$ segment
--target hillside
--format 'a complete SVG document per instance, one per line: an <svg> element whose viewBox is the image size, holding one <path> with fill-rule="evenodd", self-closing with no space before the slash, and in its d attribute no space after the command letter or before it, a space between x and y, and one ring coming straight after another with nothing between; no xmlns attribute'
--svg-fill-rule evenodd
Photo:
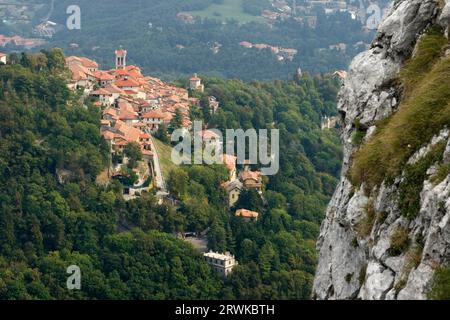
<svg viewBox="0 0 450 320"><path fill-rule="evenodd" d="M450 210L449 193L450 178L449 161L450 145L448 127L450 123L450 70L449 41L450 3L441 1L404 1L397 1L380 26L372 49L357 56L351 64L349 74L340 93L338 107L346 124L341 136L344 142L344 165L341 181L329 206L318 243L320 255L314 286L314 297L321 299L448 299L450 294L449 269Z"/></svg>
<svg viewBox="0 0 450 320"><path fill-rule="evenodd" d="M260 211L262 217L253 223L247 223L234 216L234 208L228 209L225 192L220 186L227 179L228 173L224 166L187 166L174 168L167 178L169 188L177 202L159 205L154 194L144 193L129 201L124 201L122 180L115 179L107 186L96 185L96 180L109 164L109 148L100 133L101 110L89 99L84 101L81 90L70 91L67 87L69 76L62 50L55 49L37 54L9 55L7 65L0 65L0 274L0 299L306 299L310 296L316 259L314 244L325 207L336 184L340 163L340 148L335 130L320 130L321 116L335 114L335 96L339 83L333 78L303 76L287 81L245 83L241 81L210 78L205 80L205 97L214 93L221 101L220 111L211 117L208 108L193 110L192 118L204 119L217 128L228 126L235 128L279 128L283 134L281 166L280 174L264 180L264 202L256 191L243 192L237 206ZM205 233L209 249L233 252L240 263L227 280L219 277L190 244L176 237L185 232ZM78 265L82 272L82 291L66 290L67 267ZM158 143L166 163L170 148Z"/></svg>
<svg viewBox="0 0 450 320"><path fill-rule="evenodd" d="M369 43L373 36L373 32L363 30L361 22L352 19L349 13L337 13L327 16L323 10L311 13L317 20L316 27L310 27L307 23L291 19L268 21L260 16L261 10L267 6L267 2L262 1L210 0L133 0L125 2L117 0L103 1L92 1L82 0L76 1L62 0L56 2L49 19L57 24L56 31L52 38L44 38L47 42L46 47L60 47L69 55L87 56L96 60L105 67L111 67L112 53L120 44L133 53L130 57L130 62L141 66L145 72L171 80L195 73L247 80L261 80L286 79L300 67L304 70L313 73L333 72L337 69L345 69L353 56L365 48L365 44ZM298 54L292 58L281 60L269 49L247 49L239 44L244 41L252 43L297 50ZM67 30L66 25L68 5L79 5L81 12L81 30ZM19 32L16 27L0 26L0 34L12 35ZM20 34L28 38L37 36L32 31L32 26L28 25L20 30ZM345 50L329 48L340 43L345 44ZM21 47L7 46L11 50L21 50ZM178 15L184 13L189 14L186 19ZM28 1L28 3L43 2L40 0ZM47 10L49 1L45 1Z"/></svg>
<svg viewBox="0 0 450 320"><path fill-rule="evenodd" d="M71 92L67 87L67 71L64 67L64 57L59 49L36 55L10 56L11 65L0 65L0 275L0 299L195 299L218 298L222 283L204 261L202 256L189 245L173 236L177 213L156 205L156 200L150 195L126 203L122 197L122 186L117 181L106 187L95 185L95 178L108 164L108 148L100 133L100 110L92 105L82 106L79 92ZM72 265L80 266L82 273L82 291L71 291L66 288L67 268ZM129 232L118 232L122 225L139 225L140 220L142 227Z"/></svg>

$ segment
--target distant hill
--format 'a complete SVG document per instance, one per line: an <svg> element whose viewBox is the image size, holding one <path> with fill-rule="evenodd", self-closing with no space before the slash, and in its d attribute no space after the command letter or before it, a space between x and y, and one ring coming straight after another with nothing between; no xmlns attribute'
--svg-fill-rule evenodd
<svg viewBox="0 0 450 320"><path fill-rule="evenodd" d="M106 67L112 66L113 52L120 44L130 51L130 62L141 65L145 72L160 76L168 80L196 72L209 75L248 80L266 80L291 77L298 68L315 73L332 71L346 68L351 58L363 49L373 37L372 32L364 32L360 21L353 20L347 12L326 15L323 10L311 13L317 20L317 26L312 29L309 23L289 19L273 21L270 25L266 19L258 15L271 2L247 0L132 0L125 2L117 0L103 1L80 0L75 2L81 9L81 30L69 30L65 27L49 40L48 46L58 46L64 49L66 53L92 57ZM291 60L280 58L269 49L248 49L240 45L242 41L298 50L298 54ZM61 26L65 26L68 15L66 11L69 5L73 5L74 1L62 0L56 2L50 19ZM339 50L338 44L345 44Z"/></svg>

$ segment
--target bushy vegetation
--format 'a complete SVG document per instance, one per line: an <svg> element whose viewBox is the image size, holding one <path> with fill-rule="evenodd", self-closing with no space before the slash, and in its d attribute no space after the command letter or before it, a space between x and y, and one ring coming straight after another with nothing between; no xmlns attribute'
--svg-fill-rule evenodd
<svg viewBox="0 0 450 320"><path fill-rule="evenodd" d="M185 166L174 170L168 177L169 190L181 201L179 210L187 222L188 230L200 232L208 228L208 244L211 249L219 251L229 250L236 255L240 265L226 283L235 297L246 299L304 299L309 297L317 258L314 246L327 203L334 190L339 172L341 153L336 130L320 130L320 116L336 114L334 98L339 85L334 79L306 76L287 81L245 83L241 81L205 78L205 93L200 96L202 109L196 116L222 131L228 128L259 129L280 128L280 170L277 175L268 177L265 182L264 201L256 190L244 190L235 206L228 212L224 190L218 187L228 176L223 166ZM234 209L244 208L260 212L260 219L256 222L248 223L234 217ZM220 110L212 116L206 99L214 95L220 102ZM260 169L255 165L254 170Z"/></svg>
<svg viewBox="0 0 450 320"><path fill-rule="evenodd" d="M388 251L391 256L398 256L405 252L409 247L410 243L409 235L409 231L407 228L401 227L397 227L395 231L393 233L390 240L390 247Z"/></svg>
<svg viewBox="0 0 450 320"><path fill-rule="evenodd" d="M450 267L442 267L435 271L435 274L432 289L428 297L429 299L434 300L450 300Z"/></svg>
<svg viewBox="0 0 450 320"><path fill-rule="evenodd" d="M364 182L368 191L386 181L390 182L401 173L408 159L423 146L430 142L431 138L435 135L450 122L450 57L440 57L448 42L439 30L432 29L420 42L417 54L408 62L401 73L400 80L405 89L404 98L397 112L387 119L380 122L374 136L356 152L350 173L350 177L354 185L359 186ZM423 180L416 180L415 183L422 184Z"/></svg>
<svg viewBox="0 0 450 320"><path fill-rule="evenodd" d="M59 49L35 55L13 55L10 65L0 66L0 272L0 299L241 299L307 299L310 295L317 256L314 245L327 202L337 182L341 152L336 131L320 131L320 116L335 114L334 97L339 84L333 80L306 76L285 82L247 84L240 81L208 80L206 95L216 95L222 103L220 112L211 117L208 110L201 114L217 127L269 128L276 126L282 131L281 172L266 181L268 204L264 203L257 193L244 194L242 202L261 210L261 219L254 223L246 223L227 210L225 191L219 187L228 174L224 166L188 166L179 168L167 178L169 187L176 199L170 204L158 205L155 195L146 193L126 203L122 198L123 184L114 180L104 187L95 183L97 176L108 166L109 150L100 133L100 110L88 102L84 105L81 92L72 92L67 89L63 55ZM198 251L175 236L186 231L206 232L210 249L234 252L240 264L229 279L221 279L206 263ZM67 269L71 264L80 266L82 274L82 291L70 291L66 289ZM142 158L139 151L131 144L125 151L132 159L131 168ZM168 156L170 149L166 145L163 152Z"/></svg>
<svg viewBox="0 0 450 320"><path fill-rule="evenodd" d="M358 235L363 238L368 237L372 231L375 222L377 217L377 214L375 210L372 202L369 202L365 207L364 217L363 218L360 222L357 227Z"/></svg>
<svg viewBox="0 0 450 320"><path fill-rule="evenodd" d="M80 93L68 91L65 78L64 57L59 49L35 55L11 56L12 65L0 66L0 299L142 299L219 298L223 283L204 262L203 257L190 246L171 235L184 227L182 217L168 206L157 206L155 197L146 194L134 201L124 202L122 198L122 185L113 181L107 188L95 185L95 179L108 163L108 148L100 134L100 110L92 105L83 106ZM78 264L82 273L82 291L69 291L66 287L67 267ZM139 155L131 147L129 151L138 159Z"/></svg>
<svg viewBox="0 0 450 320"><path fill-rule="evenodd" d="M373 39L373 32L365 33L359 20L352 19L349 13L339 13L335 15L326 15L323 10L318 13L317 29L313 29L294 20L278 21L272 27L266 23L263 18L257 16L262 9L268 7L267 0L151 0L143 1L133 0L125 2L121 0L97 1L79 0L75 3L80 6L82 14L81 30L69 30L62 28L49 42L49 46L57 46L63 48L67 54L87 56L95 59L106 69L112 67L114 62L114 51L121 45L128 50L128 61L142 67L145 73L173 80L185 75L191 75L195 72L212 76L250 80L288 79L299 67L310 72L332 72L338 69L345 69L354 55L364 49L365 45L353 46L361 41L368 43ZM293 61L278 61L272 50L245 49L238 44L242 41L247 41L297 49L299 53ZM70 0L55 1L55 6L51 20L65 27L67 18L66 8L74 3ZM176 17L179 12L192 12L208 18L200 19L192 24L181 21ZM328 50L329 46L338 43L348 43L347 51ZM219 52L215 54L211 49L216 42L222 45ZM78 48L70 47L71 42L78 44ZM10 35L16 34L9 31L0 32Z"/></svg>
<svg viewBox="0 0 450 320"><path fill-rule="evenodd" d="M431 149L425 157L421 159L416 163L407 165L404 171L404 180L401 182L399 190L399 207L403 216L413 219L419 214L420 210L421 196L420 197L423 187L423 183L427 178L427 170L433 165L442 161L444 151L446 146L446 142L440 142Z"/></svg>

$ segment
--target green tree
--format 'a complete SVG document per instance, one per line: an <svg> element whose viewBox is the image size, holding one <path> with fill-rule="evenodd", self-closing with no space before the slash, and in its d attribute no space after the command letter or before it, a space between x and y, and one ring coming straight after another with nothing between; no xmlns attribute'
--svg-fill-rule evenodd
<svg viewBox="0 0 450 320"><path fill-rule="evenodd" d="M127 144L124 149L124 154L128 159L128 167L131 169L136 168L139 160L140 162L143 158L142 152L139 144L135 142L133 142Z"/></svg>

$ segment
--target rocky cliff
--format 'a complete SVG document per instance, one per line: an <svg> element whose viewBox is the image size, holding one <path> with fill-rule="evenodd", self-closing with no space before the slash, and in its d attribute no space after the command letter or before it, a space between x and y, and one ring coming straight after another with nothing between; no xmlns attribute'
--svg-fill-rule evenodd
<svg viewBox="0 0 450 320"><path fill-rule="evenodd" d="M342 138L344 145L344 159L342 177L332 200L329 205L317 245L320 255L312 294L315 299L426 299L431 287L435 270L450 263L450 176L446 175L439 180L433 179L437 171L447 173L439 168L450 163L450 149L449 132L444 124L438 129L434 123L424 128L424 134L415 128L416 140L424 139L429 131L435 133L426 143L416 144L410 142L406 145L399 142L397 148L411 148L403 153L408 155L407 161L399 162L401 170L395 176L371 184L366 181L376 167L385 168L389 163L370 163L366 174L363 169L359 171L360 181L356 183L352 177L352 172L359 150L381 134L394 136L396 133L378 132L394 125L395 115L405 106L407 86L399 80L403 69L412 59L417 58L417 66L421 66L419 43L432 28L439 28L443 39L448 36L450 17L450 0L396 0L383 19L371 48L357 56L352 63L339 96L338 107L342 116ZM417 214L408 214L416 200L406 198L413 188L419 191L416 195ZM444 46L439 56L433 60L434 65L445 59L450 59L448 49ZM428 69L417 77L417 82L423 77L433 77L435 71ZM408 126L397 125L396 130L408 130ZM425 171L417 169L417 164L426 165ZM410 177L415 177L416 181L407 185ZM422 111L427 119L426 110L417 110L418 114ZM383 150L383 143L379 142L379 149ZM430 158L430 154L437 154L437 158ZM429 84L422 83L420 89ZM418 90L418 84L412 91Z"/></svg>

